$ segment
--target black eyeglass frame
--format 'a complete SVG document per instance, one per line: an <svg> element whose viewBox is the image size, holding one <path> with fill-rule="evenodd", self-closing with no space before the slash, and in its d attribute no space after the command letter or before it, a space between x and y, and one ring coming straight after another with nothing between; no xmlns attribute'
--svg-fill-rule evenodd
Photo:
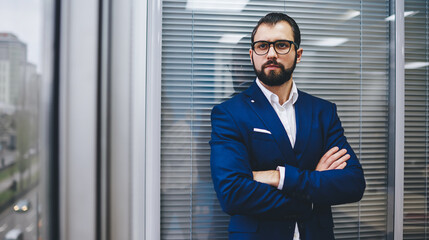
<svg viewBox="0 0 429 240"><path fill-rule="evenodd" d="M276 53L280 55L285 55L289 53L293 44L295 47L295 52L298 48L297 44L293 41L289 40L278 40L273 42L267 41L257 41L252 43L251 46L254 53L255 51L255 54L262 56L262 55L266 55L269 51L271 47L272 44ZM292 45L286 53L279 53L275 47L277 42L287 42ZM255 44L259 43L262 42L263 42L268 44L269 46L266 52L262 54L258 54L255 49Z"/></svg>

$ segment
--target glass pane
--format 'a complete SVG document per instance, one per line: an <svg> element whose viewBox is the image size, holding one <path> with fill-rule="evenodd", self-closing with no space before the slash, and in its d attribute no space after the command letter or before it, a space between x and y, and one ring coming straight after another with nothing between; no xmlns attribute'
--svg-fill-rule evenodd
<svg viewBox="0 0 429 240"><path fill-rule="evenodd" d="M388 114L389 30L388 13L389 3L383 0L359 1L345 0L319 1L237 1L233 3L226 1L175 1L163 0L162 126L161 167L161 239L227 239L229 216L221 210L212 186L209 163L210 151L210 112L213 106L228 99L249 86L255 77L249 57L250 34L260 17L269 12L283 11L294 17L301 29L303 53L302 61L296 67L294 78L299 89L333 102L337 104L339 114L349 142L358 156L363 166L367 182L367 189L361 202L333 207L336 239L382 239L386 237Z"/></svg>
<svg viewBox="0 0 429 240"><path fill-rule="evenodd" d="M405 0L405 112L405 144L404 197L404 228L403 239L429 239L429 220L428 216L429 198L429 98L429 5L428 1L421 1Z"/></svg>
<svg viewBox="0 0 429 240"><path fill-rule="evenodd" d="M39 240L43 214L39 206L40 198L40 148L39 144L40 130L40 102L42 75L41 56L42 40L42 0L25 1L21 0L16 1L0 0L0 19L0 239L14 239ZM18 238L21 234L24 238Z"/></svg>

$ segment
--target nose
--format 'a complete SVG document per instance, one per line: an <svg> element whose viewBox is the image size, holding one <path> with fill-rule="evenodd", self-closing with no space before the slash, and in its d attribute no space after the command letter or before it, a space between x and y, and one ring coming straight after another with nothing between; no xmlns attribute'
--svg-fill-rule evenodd
<svg viewBox="0 0 429 240"><path fill-rule="evenodd" d="M277 53L274 48L274 44L272 43L271 43L267 54L267 58L277 58Z"/></svg>

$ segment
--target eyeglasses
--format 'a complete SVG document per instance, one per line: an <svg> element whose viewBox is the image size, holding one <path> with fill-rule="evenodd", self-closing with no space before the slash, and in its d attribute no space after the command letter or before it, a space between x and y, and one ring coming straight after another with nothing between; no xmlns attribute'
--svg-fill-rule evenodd
<svg viewBox="0 0 429 240"><path fill-rule="evenodd" d="M295 42L287 40L278 40L274 42L264 41L258 41L253 43L252 46L252 50L258 55L264 55L268 53L271 45L273 45L275 50L277 54L284 55L289 53L292 45L295 45L295 49L297 46Z"/></svg>

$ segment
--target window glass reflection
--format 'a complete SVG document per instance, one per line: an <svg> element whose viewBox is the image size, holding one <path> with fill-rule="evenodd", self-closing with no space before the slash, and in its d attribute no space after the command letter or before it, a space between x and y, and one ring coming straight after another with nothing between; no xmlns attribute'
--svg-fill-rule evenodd
<svg viewBox="0 0 429 240"><path fill-rule="evenodd" d="M404 14L405 18L404 26L405 30L405 129L404 175L403 234L403 239L428 239L429 235L428 229L429 225L428 211L429 203L428 185L429 181L429 74L429 30L428 26L429 18L429 8L428 1L417 1L407 0L404 2L405 8Z"/></svg>
<svg viewBox="0 0 429 240"><path fill-rule="evenodd" d="M336 103L347 138L361 161L367 181L367 190L361 202L333 207L336 239L384 239L386 235L387 205L388 128L389 52L389 2L381 0L347 1L332 0L328 1L262 1L256 0L231 2L203 0L174 1L163 0L163 35L161 157L161 239L227 239L229 216L222 211L214 192L210 176L210 112L213 106L246 89L256 79L249 56L250 34L260 17L269 12L284 12L295 18L301 28L303 56L293 75L299 89Z"/></svg>
<svg viewBox="0 0 429 240"><path fill-rule="evenodd" d="M41 2L36 0L28 1L8 1L2 0L0 12L0 239L39 239L40 226L42 225L38 189L40 173L39 168L39 102L41 78L40 69L40 55L39 57L41 30Z"/></svg>

